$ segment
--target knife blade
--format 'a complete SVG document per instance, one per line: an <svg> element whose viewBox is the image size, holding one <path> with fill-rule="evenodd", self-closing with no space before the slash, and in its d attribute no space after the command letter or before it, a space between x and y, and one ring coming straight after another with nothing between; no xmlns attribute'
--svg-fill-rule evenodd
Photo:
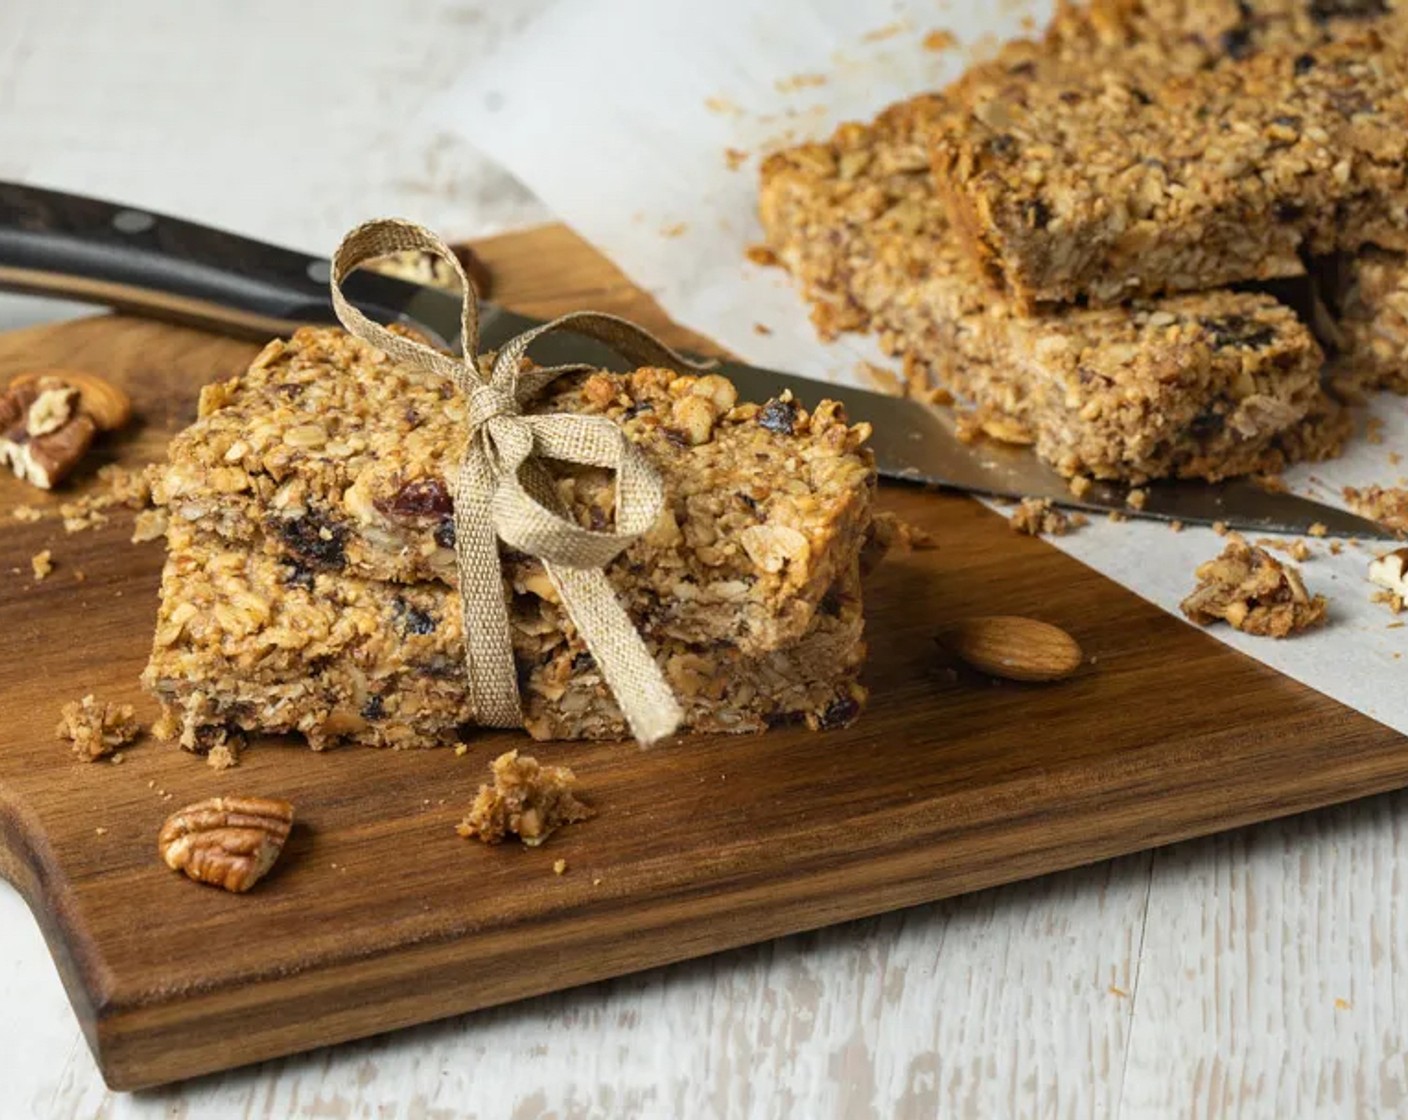
<svg viewBox="0 0 1408 1120"><path fill-rule="evenodd" d="M256 338L285 334L303 324L336 322L328 293L329 261L135 207L0 181L0 288L62 296ZM1396 539L1396 534L1371 521L1294 494L1270 491L1243 479L1224 483L1162 482L1148 484L1143 509L1128 508L1126 487L1097 482L1077 497L1063 478L1026 449L992 442L966 443L958 438L955 413L914 401L725 360L718 364L746 399L765 400L787 389L805 403L828 397L841 401L853 421L869 421L878 472L888 478L998 498L1045 498L1063 507L1196 524L1222 523L1251 532L1302 534L1318 523L1335 536ZM376 320L417 325L451 347L459 343L460 300L456 294L363 270L350 277L343 288L350 299ZM586 362L617 369L621 360L602 345L577 335L554 334L537 341L532 352L543 363ZM540 322L492 303L481 311L481 346L493 349Z"/></svg>

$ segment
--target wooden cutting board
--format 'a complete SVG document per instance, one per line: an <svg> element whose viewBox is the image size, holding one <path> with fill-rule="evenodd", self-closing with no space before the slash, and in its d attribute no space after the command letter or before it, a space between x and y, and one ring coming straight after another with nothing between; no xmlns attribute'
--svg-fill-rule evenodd
<svg viewBox="0 0 1408 1120"><path fill-rule="evenodd" d="M572 764L599 815L536 850L465 842L453 830L491 759L527 737L485 732L465 754L344 749L317 755L290 741L255 742L237 769L215 774L197 758L148 739L127 750L122 764L79 764L53 734L61 704L88 693L137 704L145 721L157 711L136 685L152 634L162 546L130 544L130 513L95 531L66 535L56 519L21 524L9 511L37 493L8 478L0 481L0 871L29 899L108 1084L125 1090L235 1066L1063 868L1408 784L1408 743L1394 732L1232 651L963 498L885 486L881 504L938 535L942 548L889 559L868 585L870 710L847 731L680 740L645 753L631 744L534 744L543 761ZM247 344L130 318L105 316L0 337L0 382L28 367L67 364L123 380L138 401L141 423L109 455L132 467L159 458L166 439L192 418L199 386L237 372L256 350ZM237 897L190 883L158 862L154 839L165 816L188 801L229 793L287 796L300 821L276 871L250 895ZM629 315L689 341L587 245L557 226L483 243L501 300L540 316L586 306ZM995 612L1041 616L1078 636L1091 661L1074 679L1048 687L995 683L954 667L933 636L953 619ZM49 547L56 569L39 584L30 577L30 556Z"/></svg>

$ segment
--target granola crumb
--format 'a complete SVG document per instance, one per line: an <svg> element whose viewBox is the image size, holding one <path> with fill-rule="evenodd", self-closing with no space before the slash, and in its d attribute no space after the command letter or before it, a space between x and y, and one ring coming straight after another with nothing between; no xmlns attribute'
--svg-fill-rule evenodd
<svg viewBox="0 0 1408 1120"><path fill-rule="evenodd" d="M100 826L96 826L94 830L95 834L100 837L106 835L108 831L107 827Z"/></svg>
<svg viewBox="0 0 1408 1120"><path fill-rule="evenodd" d="M1264 490L1271 493L1289 493L1289 486L1280 474L1256 474L1251 477L1253 482Z"/></svg>
<svg viewBox="0 0 1408 1120"><path fill-rule="evenodd" d="M1384 441L1383 429L1384 423L1382 418L1371 416L1366 419L1365 430L1365 437L1367 442L1372 445L1382 445Z"/></svg>
<svg viewBox="0 0 1408 1120"><path fill-rule="evenodd" d="M776 252L768 246L760 244L756 244L748 247L745 252L746 259L755 264L766 267L775 266L779 263Z"/></svg>
<svg viewBox="0 0 1408 1120"><path fill-rule="evenodd" d="M1331 554L1337 556L1341 554L1343 550L1343 546L1341 542L1337 541L1332 541L1329 546Z"/></svg>
<svg viewBox="0 0 1408 1120"><path fill-rule="evenodd" d="M217 772L227 770L237 766L239 761L238 751L227 742L217 744L211 747L206 756L207 765Z"/></svg>
<svg viewBox="0 0 1408 1120"><path fill-rule="evenodd" d="M1015 532L1031 536L1063 536L1089 522L1081 514L1069 514L1053 505L1049 499L1026 498L1021 501L1009 520L1009 525Z"/></svg>
<svg viewBox="0 0 1408 1120"><path fill-rule="evenodd" d="M940 28L928 32L921 41L921 45L924 50L937 53L952 49L958 45L958 39L951 30Z"/></svg>
<svg viewBox="0 0 1408 1120"><path fill-rule="evenodd" d="M1112 523L1124 523L1129 520L1129 516L1122 511L1112 509L1107 514L1107 520Z"/></svg>
<svg viewBox="0 0 1408 1120"><path fill-rule="evenodd" d="M135 740L142 733L132 705L99 701L90 693L80 700L65 704L61 712L61 719L56 729L56 738L70 740L76 756L85 761L96 761L110 755L119 748Z"/></svg>
<svg viewBox="0 0 1408 1120"><path fill-rule="evenodd" d="M593 812L574 796L575 774L566 767L543 766L534 758L513 750L501 755L492 762L493 785L482 785L466 816L456 830L462 837L479 839L488 844L500 843L509 836L516 835L528 846L539 846L560 826L587 819Z"/></svg>
<svg viewBox="0 0 1408 1120"><path fill-rule="evenodd" d="M1313 557L1315 554L1303 540L1298 539L1290 541L1286 541L1273 538L1260 538L1255 542L1258 547L1266 548L1285 553L1298 562L1303 562Z"/></svg>
<svg viewBox="0 0 1408 1120"><path fill-rule="evenodd" d="M1126 503L1131 509L1138 510L1143 510L1147 504L1148 496L1148 491L1141 488L1131 488L1126 495Z"/></svg>
<svg viewBox="0 0 1408 1120"><path fill-rule="evenodd" d="M12 511L12 515L14 519L22 522L36 522L42 519L44 515L42 511L34 507L27 505L21 505L16 507Z"/></svg>
<svg viewBox="0 0 1408 1120"><path fill-rule="evenodd" d="M733 147L726 147L724 150L724 159L727 169L731 171L736 171L746 162L749 157L749 152Z"/></svg>
<svg viewBox="0 0 1408 1120"><path fill-rule="evenodd" d="M1343 498L1355 513L1368 518L1396 531L1408 531L1408 489L1382 487L1374 485L1363 488L1345 487L1342 492Z"/></svg>
<svg viewBox="0 0 1408 1120"><path fill-rule="evenodd" d="M164 538L168 529L169 515L167 509L147 509L138 513L134 522L133 532L130 543L137 544Z"/></svg>
<svg viewBox="0 0 1408 1120"><path fill-rule="evenodd" d="M1076 475L1071 477L1068 483L1068 487L1073 497L1081 500L1087 494L1093 485L1093 481L1089 477L1081 475Z"/></svg>
<svg viewBox="0 0 1408 1120"><path fill-rule="evenodd" d="M553 865L553 871L555 875L560 876L564 875L568 869L568 865L566 859L557 859Z"/></svg>
<svg viewBox="0 0 1408 1120"><path fill-rule="evenodd" d="M462 757L468 753L468 745L461 743L454 748L454 752L457 757Z"/></svg>
<svg viewBox="0 0 1408 1120"><path fill-rule="evenodd" d="M661 227L660 232L662 237L674 239L683 236L687 231L689 227L688 223L683 221L676 222L667 224Z"/></svg>
<svg viewBox="0 0 1408 1120"><path fill-rule="evenodd" d="M1173 520L1168 523L1168 525L1171 531L1177 533L1181 533L1185 527L1184 523L1180 520Z"/></svg>
<svg viewBox="0 0 1408 1120"><path fill-rule="evenodd" d="M47 549L33 555L30 560L33 577L36 582L43 581L53 570L54 566L51 551Z"/></svg>
<svg viewBox="0 0 1408 1120"><path fill-rule="evenodd" d="M1221 620L1246 634L1284 638L1322 622L1328 605L1323 595L1309 595L1296 569L1287 567L1262 548L1248 545L1239 535L1232 534L1220 556L1197 567L1198 587L1180 604L1185 615L1196 624L1205 626Z"/></svg>
<svg viewBox="0 0 1408 1120"><path fill-rule="evenodd" d="M73 576L75 582L81 583L86 580L86 573L81 569L74 569Z"/></svg>
<svg viewBox="0 0 1408 1120"><path fill-rule="evenodd" d="M760 322L755 322L752 328L755 334L765 337L770 336L774 333L771 327L764 323Z"/></svg>
<svg viewBox="0 0 1408 1120"><path fill-rule="evenodd" d="M1328 534L1328 528L1323 523L1317 522L1310 525L1307 531L1307 535L1317 538L1325 538Z"/></svg>
<svg viewBox="0 0 1408 1120"><path fill-rule="evenodd" d="M121 764L124 760L124 754L120 751L116 751L110 756L109 760L111 764L116 765Z"/></svg>
<svg viewBox="0 0 1408 1120"><path fill-rule="evenodd" d="M594 877L592 880L592 886L600 886L603 880L599 877Z"/></svg>
<svg viewBox="0 0 1408 1120"><path fill-rule="evenodd" d="M880 511L873 516L872 529L877 545L887 553L892 552L903 554L913 551L933 550L939 547L937 538L931 533L887 511Z"/></svg>
<svg viewBox="0 0 1408 1120"><path fill-rule="evenodd" d="M1223 521L1215 521L1212 525L1212 529L1218 536L1223 537L1227 536L1230 530L1228 524Z"/></svg>

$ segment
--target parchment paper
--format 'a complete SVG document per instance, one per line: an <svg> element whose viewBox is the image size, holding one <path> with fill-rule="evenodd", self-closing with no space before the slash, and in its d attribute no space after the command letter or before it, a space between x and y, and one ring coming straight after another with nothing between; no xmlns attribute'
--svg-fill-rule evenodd
<svg viewBox="0 0 1408 1120"><path fill-rule="evenodd" d="M875 4L843 0L563 0L490 60L470 60L464 78L432 111L439 126L461 135L508 168L560 217L602 250L681 323L711 337L746 359L827 380L866 383L856 369L861 360L891 366L864 337L821 344L785 274L747 263L743 251L761 238L754 212L758 154L790 142L825 136L840 120L868 118L889 102L940 85L1001 40L1045 24L1049 5L907 2ZM1210 630L1218 639L1408 734L1407 628L1397 629L1386 606L1372 602L1366 568L1377 546L1369 542L1332 557L1326 542L1310 541L1315 556L1301 567L1307 586L1331 599L1330 623L1317 631L1285 641L1246 637L1221 624ZM1098 521L1053 544L1174 614L1193 585L1193 569L1224 546L1209 529L1174 532L1159 523ZM1408 403L1386 395L1370 407L1383 424L1381 444L1357 439L1347 457L1287 475L1296 490L1336 503L1343 485L1397 484L1408 470L1390 464L1389 452L1408 449ZM934 50L942 31L952 32L958 46Z"/></svg>

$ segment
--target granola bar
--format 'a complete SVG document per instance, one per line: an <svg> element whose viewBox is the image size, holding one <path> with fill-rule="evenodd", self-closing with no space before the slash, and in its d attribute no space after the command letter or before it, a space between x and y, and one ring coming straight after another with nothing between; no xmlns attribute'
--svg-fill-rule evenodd
<svg viewBox="0 0 1408 1120"><path fill-rule="evenodd" d="M1083 299L1102 305L1166 291L1187 291L1303 273L1300 253L1322 254L1369 244L1408 250L1408 72L1408 58L1372 31L1305 51L1297 44L1252 53L1243 60L1195 72L1145 76L1137 67L1081 67L1036 82L1021 74L1005 82L981 83L958 111L945 112L932 132L934 178L956 229L983 275L1027 314L1042 304Z"/></svg>
<svg viewBox="0 0 1408 1120"><path fill-rule="evenodd" d="M825 338L844 330L874 330L885 350L903 358L913 384L935 381L1008 423L1006 438L1034 442L1037 453L1065 474L1136 480L1162 476L1219 477L1280 468L1287 459L1323 450L1302 431L1307 418L1332 411L1317 382L1323 357L1310 332L1284 307L1264 294L1218 291L1146 301L1129 308L1070 310L1027 318L983 289L960 247L928 177L926 132L948 109L944 96L927 96L893 106L871 124L844 124L827 143L802 145L773 155L763 167L759 210L770 245L813 303L812 319Z"/></svg>
<svg viewBox="0 0 1408 1120"><path fill-rule="evenodd" d="M301 732L316 749L348 740L386 747L432 746L452 742L473 717L467 691L458 593L441 582L396 585L325 570L314 571L262 550L243 550L177 521L172 525L153 651L143 682L162 701L167 713L159 731L200 752L238 732ZM657 633L646 641L685 711L684 729L718 732L756 731L789 719L836 727L854 718L863 695L855 681L865 654L857 559L823 595L809 628L787 648L750 656L725 643L693 645ZM562 609L552 586L540 568L510 579L512 635L527 728L537 738L620 738L629 731L592 658Z"/></svg>
<svg viewBox="0 0 1408 1120"><path fill-rule="evenodd" d="M694 643L728 641L750 655L782 647L806 633L828 589L849 569L869 530L875 477L864 425L849 425L839 404L824 401L811 411L787 396L760 405L739 402L733 385L721 376L684 376L659 368L625 374L595 373L562 378L533 407L609 417L638 445L663 479L667 506L657 524L606 569L616 591L648 636ZM245 374L202 391L199 420L172 442L169 465L154 482L153 497L177 521L191 522L241 547L267 549L309 572L340 572L381 581L456 581L450 486L446 480L463 451L465 405L456 388L436 375L398 366L376 349L338 330L310 328L268 346ZM614 490L609 474L591 469L564 469L557 482L561 501L583 526L602 530L613 522ZM521 579L534 562L509 554L505 564Z"/></svg>

